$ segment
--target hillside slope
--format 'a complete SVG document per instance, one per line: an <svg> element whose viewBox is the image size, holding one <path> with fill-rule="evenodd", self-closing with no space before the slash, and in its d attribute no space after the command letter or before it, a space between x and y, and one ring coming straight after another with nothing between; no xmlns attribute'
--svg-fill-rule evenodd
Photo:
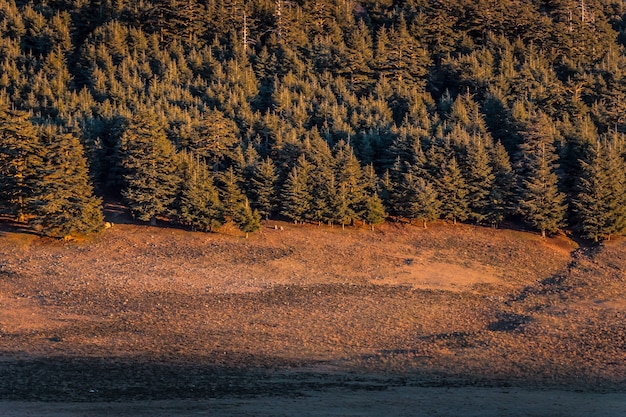
<svg viewBox="0 0 626 417"><path fill-rule="evenodd" d="M117 225L89 242L57 242L6 231L0 239L0 369L7 376L0 381L0 399L120 400L129 399L204 398L239 390L243 392L274 389L294 389L293 382L267 380L274 371L355 376L352 372L382 375L429 386L470 385L573 388L582 390L623 391L626 386L626 342L624 278L626 267L626 243L614 241L596 249L580 248L564 237L544 239L532 234L466 226L437 225L428 229L388 224L375 232L312 226L267 223L261 233L246 240L238 235L194 233L126 224ZM99 386L97 392L86 392L85 386Z"/></svg>

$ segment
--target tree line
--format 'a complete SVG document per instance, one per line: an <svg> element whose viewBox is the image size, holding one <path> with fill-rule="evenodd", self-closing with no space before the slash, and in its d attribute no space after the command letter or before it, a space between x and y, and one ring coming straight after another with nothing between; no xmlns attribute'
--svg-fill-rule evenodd
<svg viewBox="0 0 626 417"><path fill-rule="evenodd" d="M118 0L59 0L43 2L0 0L0 200L2 213L46 235L60 236L97 231L102 227L102 200L122 199L137 220L155 223L158 217L197 230L212 231L231 220L247 234L259 229L261 218L285 217L295 222L376 225L391 217L424 224L439 219L497 226L506 221L524 222L545 236L567 226L590 240L606 239L626 229L626 191L624 139L626 99L623 4L616 0L469 1L241 0L156 0L137 2Z"/></svg>

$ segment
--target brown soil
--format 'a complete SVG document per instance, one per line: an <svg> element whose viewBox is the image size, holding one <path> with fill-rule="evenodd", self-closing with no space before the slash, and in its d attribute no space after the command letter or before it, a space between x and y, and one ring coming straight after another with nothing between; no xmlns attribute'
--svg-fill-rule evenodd
<svg viewBox="0 0 626 417"><path fill-rule="evenodd" d="M529 233L439 223L428 229L390 224L375 230L335 228L266 223L262 232L245 239L235 233L207 234L121 223L90 240L58 242L5 229L0 238L0 389L0 401L124 401L187 400L301 395L314 391L343 388L368 393L396 387L515 387L519 389L553 389L601 393L626 391L626 295L625 291L626 242L612 242L597 248L580 248L564 236L546 240Z"/></svg>

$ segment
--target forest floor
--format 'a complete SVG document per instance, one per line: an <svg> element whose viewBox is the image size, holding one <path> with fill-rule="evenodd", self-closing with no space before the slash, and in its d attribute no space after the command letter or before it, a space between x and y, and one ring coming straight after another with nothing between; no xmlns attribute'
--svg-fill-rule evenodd
<svg viewBox="0 0 626 417"><path fill-rule="evenodd" d="M5 225L0 237L0 416L32 416L335 415L416 415L488 415L626 415L626 242L618 240L596 247L581 247L565 236L543 239L532 233L459 225L436 224L427 229L391 223L372 230L269 222L248 240L233 230L210 234L121 223L94 237L79 241L56 241L27 234Z"/></svg>

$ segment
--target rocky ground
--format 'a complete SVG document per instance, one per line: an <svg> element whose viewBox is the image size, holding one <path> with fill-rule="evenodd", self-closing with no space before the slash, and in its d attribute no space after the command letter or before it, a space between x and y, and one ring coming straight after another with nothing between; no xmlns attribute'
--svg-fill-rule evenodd
<svg viewBox="0 0 626 417"><path fill-rule="evenodd" d="M264 398L313 398L323 392L361 393L364 398L411 389L511 390L515 393L564 391L576 398L626 394L626 295L625 291L626 243L618 241L595 247L580 246L563 236L544 240L530 233L440 223L428 229L390 223L375 231L267 223L261 232L247 239L229 228L218 234L193 233L172 228L117 224L99 236L79 241L61 242L38 238L5 225L0 240L0 392L4 413L22 403L101 402L214 401L242 404Z"/></svg>

